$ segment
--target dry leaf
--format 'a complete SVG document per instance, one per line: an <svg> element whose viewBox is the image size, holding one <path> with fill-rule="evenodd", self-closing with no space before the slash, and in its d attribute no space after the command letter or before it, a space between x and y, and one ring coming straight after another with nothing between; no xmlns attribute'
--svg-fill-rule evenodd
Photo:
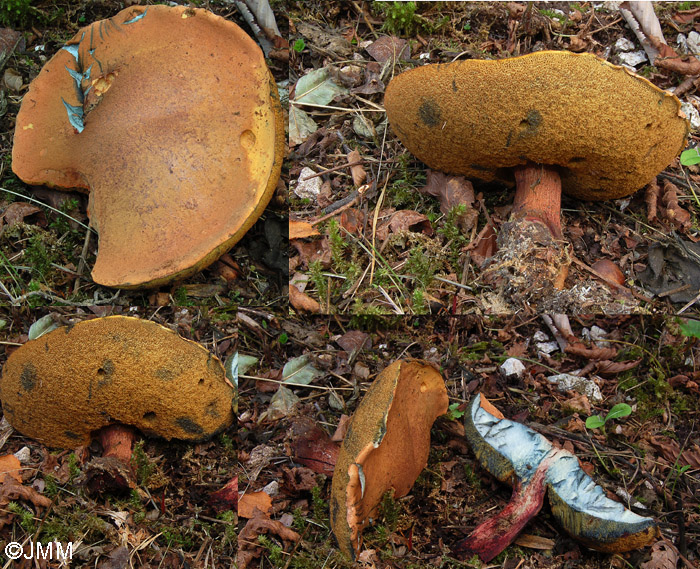
<svg viewBox="0 0 700 569"><path fill-rule="evenodd" d="M22 484L22 479L20 474L21 468L21 464L18 458L12 454L0 456L0 483L2 483L7 475Z"/></svg>
<svg viewBox="0 0 700 569"><path fill-rule="evenodd" d="M307 467L316 472L332 477L340 446L338 442L333 442L326 432L322 429L309 417L302 416L292 418L292 425L290 429L291 447L294 455L292 460Z"/></svg>
<svg viewBox="0 0 700 569"><path fill-rule="evenodd" d="M417 233L422 233L428 236L433 236L433 230L429 220L426 216L417 212L409 210L401 210L394 213L389 220L388 225L390 230L395 233L402 231L411 231Z"/></svg>
<svg viewBox="0 0 700 569"><path fill-rule="evenodd" d="M301 260L302 265L306 267L314 261L319 261L322 268L327 269L331 266L331 250L328 240L325 236L324 238L315 240L311 242L306 242L298 240L291 241L291 243L297 251Z"/></svg>
<svg viewBox="0 0 700 569"><path fill-rule="evenodd" d="M675 569L679 558L678 553L675 548L663 541L658 541L652 546L651 555L651 559L647 562L641 564L641 569Z"/></svg>
<svg viewBox="0 0 700 569"><path fill-rule="evenodd" d="M320 234L310 223L302 221L293 220L289 220L289 239L300 239L320 235Z"/></svg>
<svg viewBox="0 0 700 569"><path fill-rule="evenodd" d="M664 206L664 218L669 222L678 228L683 229L689 226L691 221L689 212L684 209L679 205L677 196L678 188L668 180L664 180L662 195L661 199Z"/></svg>
<svg viewBox="0 0 700 569"><path fill-rule="evenodd" d="M318 313L322 312L320 303L305 293L300 291L294 284L289 284L289 302L295 309L301 312Z"/></svg>
<svg viewBox="0 0 700 569"><path fill-rule="evenodd" d="M26 202L14 202L8 206L3 215L4 223L10 226L24 221L25 218L34 214L42 211L40 207Z"/></svg>
<svg viewBox="0 0 700 569"><path fill-rule="evenodd" d="M238 517L249 519L256 516L256 510L265 515L269 514L272 507L272 499L266 492L260 491L255 492L247 492L238 497Z"/></svg>
<svg viewBox="0 0 700 569"><path fill-rule="evenodd" d="M398 60L409 60L411 55L410 46L406 40L391 36L383 36L365 48L369 55L381 64L391 59L392 63Z"/></svg>
<svg viewBox="0 0 700 569"><path fill-rule="evenodd" d="M645 201L647 208L647 217L650 222L657 220L657 206L660 195L660 188L655 178L647 186L645 190Z"/></svg>
<svg viewBox="0 0 700 569"><path fill-rule="evenodd" d="M358 187L362 185L365 181L367 177L367 174L364 168L361 164L356 164L350 167L352 179L355 186ZM361 160L361 156L358 150L353 150L348 154L347 159L348 164L352 164L357 162Z"/></svg>
<svg viewBox="0 0 700 569"><path fill-rule="evenodd" d="M473 204L475 197L473 186L466 178L458 176L449 176L440 172L428 170L427 175L426 185L418 190L421 192L438 198L441 212L446 215L455 207L459 205L465 205L467 210L455 221L465 235L472 230L478 218L478 212L474 209Z"/></svg>
<svg viewBox="0 0 700 569"><path fill-rule="evenodd" d="M340 214L340 225L349 233L353 235L360 235L364 227L365 219L364 213L362 211L355 208L349 208Z"/></svg>
<svg viewBox="0 0 700 569"><path fill-rule="evenodd" d="M224 486L211 494L208 500L208 504L214 511L218 513L226 511L236 511L238 503L238 478L236 475Z"/></svg>
<svg viewBox="0 0 700 569"><path fill-rule="evenodd" d="M520 534L514 543L520 546L532 549L548 550L553 548L555 544L554 540L540 536L528 534Z"/></svg>
<svg viewBox="0 0 700 569"><path fill-rule="evenodd" d="M353 354L358 352L363 349L371 349L372 345L372 341L370 335L364 332L357 330L351 330L336 340L337 344L346 352L349 354Z"/></svg>
<svg viewBox="0 0 700 569"><path fill-rule="evenodd" d="M604 360L596 363L596 373L600 375L615 375L634 368L638 366L641 360L637 360L622 362L617 362L606 360Z"/></svg>
<svg viewBox="0 0 700 569"><path fill-rule="evenodd" d="M473 244L469 246L470 260L479 267L483 266L484 262L495 254L497 250L497 234L493 225L489 222L479 233L475 239Z"/></svg>
<svg viewBox="0 0 700 569"><path fill-rule="evenodd" d="M268 517L261 515L249 520L239 534L238 539L239 548L237 561L239 569L246 569L252 561L261 555L263 547L258 544L258 536L270 533L277 535L284 542L297 542L300 538L299 534L288 528L278 521L269 519Z"/></svg>

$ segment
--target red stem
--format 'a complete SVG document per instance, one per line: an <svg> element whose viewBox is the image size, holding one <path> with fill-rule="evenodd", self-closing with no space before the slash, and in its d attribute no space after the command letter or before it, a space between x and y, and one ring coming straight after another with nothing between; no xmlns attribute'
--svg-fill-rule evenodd
<svg viewBox="0 0 700 569"><path fill-rule="evenodd" d="M119 424L114 424L103 428L99 431L97 437L103 449L103 457L112 457L116 458L126 465L130 464L132 453L132 449L135 437L135 431L133 428Z"/></svg>
<svg viewBox="0 0 700 569"><path fill-rule="evenodd" d="M474 554L478 555L483 562L488 562L494 558L515 540L517 536L524 527L541 509L545 495L545 474L551 462L548 456L541 461L532 477L523 483L519 480L515 481L511 500L504 509L475 528L469 536L456 544L454 551L458 558L465 559Z"/></svg>
<svg viewBox="0 0 700 569"><path fill-rule="evenodd" d="M512 218L540 222L546 225L556 239L562 239L561 218L561 179L556 169L551 166L529 163L515 168L516 191L512 213Z"/></svg>

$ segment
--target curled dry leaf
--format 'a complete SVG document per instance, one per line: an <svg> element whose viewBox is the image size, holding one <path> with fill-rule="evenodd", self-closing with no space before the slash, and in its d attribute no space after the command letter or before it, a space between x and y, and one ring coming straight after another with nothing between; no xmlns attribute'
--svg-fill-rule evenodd
<svg viewBox="0 0 700 569"><path fill-rule="evenodd" d="M328 240L325 236L324 238L315 240L311 242L305 242L298 240L291 241L291 243L299 254L302 265L307 268L310 263L315 261L319 261L322 268L326 269L330 267L331 263L331 250Z"/></svg>
<svg viewBox="0 0 700 569"><path fill-rule="evenodd" d="M319 233L310 223L302 221L294 220L289 219L289 239L299 239L314 236L320 235Z"/></svg>
<svg viewBox="0 0 700 569"><path fill-rule="evenodd" d="M355 208L349 208L341 213L340 220L340 225L349 233L355 235L361 234L363 230L365 221L365 217L363 212Z"/></svg>
<svg viewBox="0 0 700 569"><path fill-rule="evenodd" d="M247 492L241 495L238 499L238 508L237 512L239 517L248 519L253 518L257 515L262 514L268 515L272 507L272 500L269 494L263 491L259 491L255 492Z"/></svg>
<svg viewBox="0 0 700 569"><path fill-rule="evenodd" d="M14 202L8 206L3 214L2 218L5 224L11 226L24 221L28 217L42 211L40 207L24 202ZM45 223L45 216L44 218L44 225Z"/></svg>
<svg viewBox="0 0 700 569"><path fill-rule="evenodd" d="M607 281L614 284L623 285L625 281L623 273L615 263L608 259L599 259L590 267Z"/></svg>
<svg viewBox="0 0 700 569"><path fill-rule="evenodd" d="M208 505L217 513L230 510L236 512L238 504L238 476L234 476L228 483L218 490L212 493L209 498Z"/></svg>
<svg viewBox="0 0 700 569"><path fill-rule="evenodd" d="M358 162L361 160L361 156L358 150L353 150L348 154L347 158L348 164L354 164L350 168L353 181L354 185L357 187L361 186L365 181L367 177L367 174L364 168L361 164L355 164Z"/></svg>
<svg viewBox="0 0 700 569"><path fill-rule="evenodd" d="M637 360L621 362L616 362L608 360L604 360L596 363L596 373L603 376L608 375L613 376L628 370L633 369L638 366L641 360Z"/></svg>
<svg viewBox="0 0 700 569"><path fill-rule="evenodd" d="M267 516L259 515L249 520L239 534L238 539L238 544L239 548L237 561L239 569L246 569L257 558L261 555L263 550L261 545L258 545L258 539L259 535L273 534L279 537L285 545L299 541L301 535L288 528L278 521L269 519Z"/></svg>
<svg viewBox="0 0 700 569"><path fill-rule="evenodd" d="M657 219L658 203L660 196L660 188L655 177L647 186L645 190L645 201L647 208L647 216L649 221L652 222Z"/></svg>
<svg viewBox="0 0 700 569"><path fill-rule="evenodd" d="M663 541L659 541L652 546L651 559L641 565L641 569L676 569L679 557L677 550L669 543Z"/></svg>
<svg viewBox="0 0 700 569"><path fill-rule="evenodd" d="M300 416L293 419L289 434L291 447L294 461L307 467L316 472L332 477L340 446L337 442L332 441L328 434L315 423L310 417Z"/></svg>
<svg viewBox="0 0 700 569"><path fill-rule="evenodd" d="M662 201L664 208L664 216L666 220L678 228L683 229L689 226L691 221L689 212L684 209L679 205L677 196L678 188L668 180L664 180L662 196Z"/></svg>
<svg viewBox="0 0 700 569"><path fill-rule="evenodd" d="M604 360L612 360L617 354L619 350L612 348L601 348L593 347L589 348L579 341L575 341L567 345L564 351L569 354L586 358L593 361Z"/></svg>
<svg viewBox="0 0 700 569"><path fill-rule="evenodd" d="M472 182L461 176L450 176L437 171L428 170L427 174L426 185L418 190L421 192L438 198L441 212L446 215L456 206L462 205L466 207L465 211L457 220L457 224L464 233L470 232L478 218L478 211L474 209L473 205L475 198Z"/></svg>
<svg viewBox="0 0 700 569"><path fill-rule="evenodd" d="M366 50L374 59L380 63L384 63L391 59L393 64L399 60L405 61L410 59L411 55L411 51L410 46L406 40L391 36L383 36L368 46Z"/></svg>
<svg viewBox="0 0 700 569"><path fill-rule="evenodd" d="M403 231L411 231L417 233L422 233L428 236L433 236L433 230L429 220L426 216L415 211L407 210L401 210L394 213L389 220L388 226L392 233L396 233Z"/></svg>
<svg viewBox="0 0 700 569"><path fill-rule="evenodd" d="M316 313L322 312L320 303L305 293L300 291L294 284L289 284L289 302L295 309L301 312Z"/></svg>

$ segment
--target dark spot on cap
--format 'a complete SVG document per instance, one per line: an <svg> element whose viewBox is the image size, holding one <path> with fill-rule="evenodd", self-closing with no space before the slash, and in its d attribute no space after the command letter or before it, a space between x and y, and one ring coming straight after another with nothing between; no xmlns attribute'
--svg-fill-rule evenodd
<svg viewBox="0 0 700 569"><path fill-rule="evenodd" d="M155 377L163 381L167 382L172 381L175 377L175 373L171 369L165 368L158 368L154 373Z"/></svg>
<svg viewBox="0 0 700 569"><path fill-rule="evenodd" d="M441 112L439 106L432 99L428 99L422 103L418 111L419 118L422 123L429 127L435 127L441 125Z"/></svg>
<svg viewBox="0 0 700 569"><path fill-rule="evenodd" d="M455 92L459 91L458 90L457 83L456 85L456 81L453 77L452 86L452 90Z"/></svg>
<svg viewBox="0 0 700 569"><path fill-rule="evenodd" d="M486 167L478 164L470 164L470 168L471 168L478 171L482 171L486 172L491 171L491 168Z"/></svg>
<svg viewBox="0 0 700 569"><path fill-rule="evenodd" d="M191 419L187 417L180 417L175 421L178 426L182 429L189 434L200 435L204 433L203 428Z"/></svg>
<svg viewBox="0 0 700 569"><path fill-rule="evenodd" d="M539 111L533 109L528 112L525 118L520 121L519 128L520 131L519 136L531 136L536 134L542 121L542 117Z"/></svg>
<svg viewBox="0 0 700 569"><path fill-rule="evenodd" d="M206 406L205 410L205 414L212 417L217 418L219 417L219 413L217 403L216 401L212 401Z"/></svg>
<svg viewBox="0 0 700 569"><path fill-rule="evenodd" d="M152 422L156 419L156 413L151 411L148 411L150 412L146 412L143 416L143 419L147 421Z"/></svg>
<svg viewBox="0 0 700 569"><path fill-rule="evenodd" d="M106 358L103 362L101 367L97 370L98 380L98 387L100 387L111 384L114 371L114 365L112 361Z"/></svg>
<svg viewBox="0 0 700 569"><path fill-rule="evenodd" d="M64 435L69 438L76 440L78 440L82 438L81 436L71 431L64 431Z"/></svg>
<svg viewBox="0 0 700 569"><path fill-rule="evenodd" d="M20 377L21 387L26 391L32 391L36 385L37 373L36 367L31 363L26 363L23 367Z"/></svg>

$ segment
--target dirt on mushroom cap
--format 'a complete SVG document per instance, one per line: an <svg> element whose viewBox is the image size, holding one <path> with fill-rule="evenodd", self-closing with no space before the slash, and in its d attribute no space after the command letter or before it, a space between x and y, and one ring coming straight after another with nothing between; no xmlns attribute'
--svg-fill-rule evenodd
<svg viewBox="0 0 700 569"><path fill-rule="evenodd" d="M233 389L226 381L222 363L201 345L182 338L172 331L153 322L129 317L113 316L85 321L55 330L27 343L11 354L3 368L0 383L0 397L4 414L15 429L25 435L52 447L72 448L89 443L92 432L112 423L132 425L147 434L153 434L167 439L204 440L231 425L234 418L232 408Z"/></svg>
<svg viewBox="0 0 700 569"><path fill-rule="evenodd" d="M188 276L210 264L243 236L268 204L279 177L284 147L284 128L276 85L255 42L236 25L207 11L183 7L152 6L127 8L112 18L85 27L51 59L31 85L18 114L13 151L13 170L27 183L90 190L89 216L101 236L93 277L97 283L123 288L152 287Z"/></svg>
<svg viewBox="0 0 700 569"><path fill-rule="evenodd" d="M513 180L508 168L530 162L560 166L563 191L578 198L591 200L619 198L630 194L643 186L668 165L683 149L689 130L688 122L682 115L678 99L644 79L590 54L575 54L563 51L542 51L519 57L499 60L468 60L445 64L423 65L392 78L386 92L385 105L390 123L404 145L416 156L432 168L488 181L495 179Z"/></svg>
<svg viewBox="0 0 700 569"><path fill-rule="evenodd" d="M369 518L375 514L384 493L393 488L397 497L406 495L427 462L430 443L430 428L437 417L447 411L448 399L443 378L433 367L426 363L417 361L397 361L386 368L376 379L357 408L338 455L331 490L331 525L341 551L353 559L360 545L362 529L369 523Z"/></svg>

